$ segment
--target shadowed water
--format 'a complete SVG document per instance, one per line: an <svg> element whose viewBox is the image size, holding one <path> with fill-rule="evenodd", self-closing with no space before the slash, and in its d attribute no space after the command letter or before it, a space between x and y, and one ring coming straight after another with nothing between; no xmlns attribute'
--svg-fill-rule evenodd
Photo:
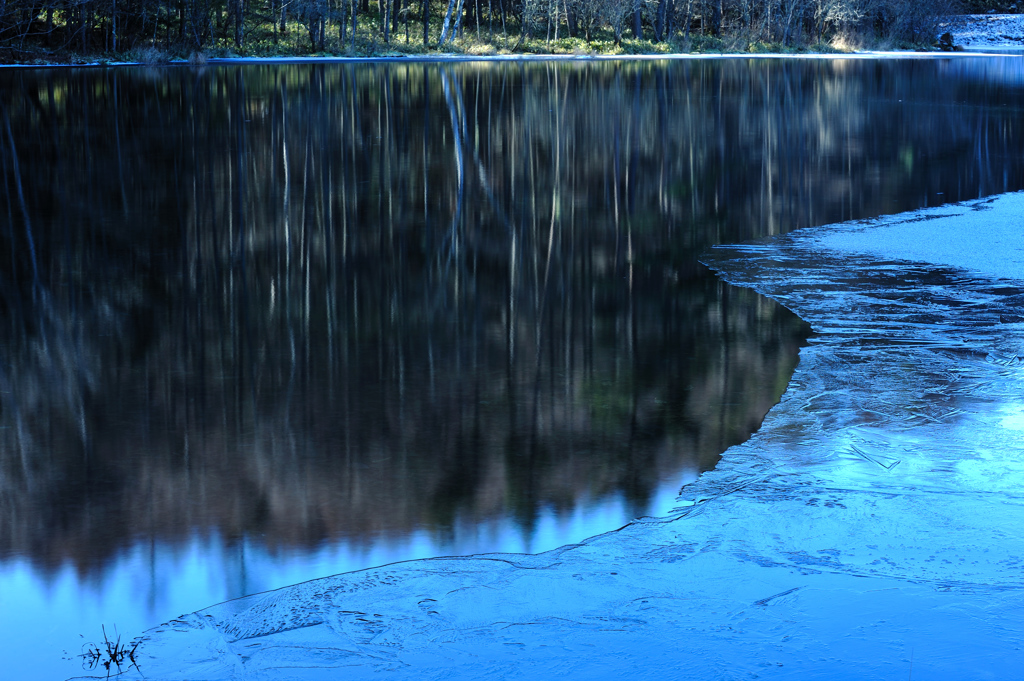
<svg viewBox="0 0 1024 681"><path fill-rule="evenodd" d="M786 61L325 65L19 71L0 75L4 212L0 347L0 607L37 612L33 637L47 646L70 646L68 632L95 635L102 622L133 631L219 600L350 569L425 555L549 549L666 509L683 483L713 466L726 448L745 440L785 390L807 327L779 304L716 280L696 259L707 246L1019 188L1022 184L1019 80L1002 60L908 62Z"/></svg>

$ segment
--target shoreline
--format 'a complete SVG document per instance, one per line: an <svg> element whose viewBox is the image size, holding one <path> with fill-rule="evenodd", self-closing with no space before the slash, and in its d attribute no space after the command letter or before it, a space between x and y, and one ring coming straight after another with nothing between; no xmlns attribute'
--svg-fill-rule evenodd
<svg viewBox="0 0 1024 681"><path fill-rule="evenodd" d="M204 57L197 64L184 58L155 61L116 61L97 55L77 63L69 61L45 61L41 63L22 63L0 64L0 70L7 68L76 68L134 66L192 66L248 64L398 63L529 62L560 61L582 62L617 61L669 61L703 59L831 59L926 59L964 57L1024 56L1024 14L1001 14L979 15L966 14L951 16L939 23L938 30L948 33L953 39L942 48L938 42L912 49L881 50L873 49L822 51L764 52L653 52L634 54L566 53L550 52L499 54L433 53L386 54L365 56L327 56L299 55ZM75 59L75 54L66 54L67 59Z"/></svg>
<svg viewBox="0 0 1024 681"><path fill-rule="evenodd" d="M1024 14L957 14L947 16L938 22L932 43L922 42L909 49L856 49L840 35L832 37L828 43L821 42L784 52L730 52L726 51L660 52L657 46L680 46L670 40L639 44L639 53L629 54L598 53L592 49L573 53L548 52L500 53L493 43L483 43L483 53L433 52L429 46L417 44L412 52L361 56L315 56L310 54L262 56L207 57L204 47L197 53L198 63L181 57L171 59L157 47L136 46L124 52L108 54L135 56L149 52L153 58L144 57L139 61L121 61L106 58L102 52L81 57L72 51L60 51L52 55L42 48L36 57L40 63L0 63L0 68L51 68L113 66L159 66L266 63L344 63L403 62L538 61L679 60L684 59L757 59L932 58L946 56L1024 56ZM749 49L786 47L778 44L747 42ZM232 52L230 48L215 47L208 48L216 53ZM31 60L33 52L22 53L22 59ZM391 45L384 42L380 47L386 52ZM371 50L378 50L376 43L371 43ZM411 46L406 35L406 50ZM688 38L684 45L691 46Z"/></svg>
<svg viewBox="0 0 1024 681"><path fill-rule="evenodd" d="M7 69L53 69L139 67L156 68L179 67L202 68L210 66L296 64L414 63L532 62L677 61L704 60L822 60L933 59L1011 57L1024 57L1024 47L1018 48L1004 48L1000 51L960 51L955 52L900 50L839 53L819 52L797 53L696 53L617 55L577 55L545 54L501 55L467 55L457 54L354 57L332 56L327 57L309 56L283 57L235 57L211 58L200 64L194 64L186 60L175 60L160 63L100 61L80 63L20 64L0 64L0 71Z"/></svg>

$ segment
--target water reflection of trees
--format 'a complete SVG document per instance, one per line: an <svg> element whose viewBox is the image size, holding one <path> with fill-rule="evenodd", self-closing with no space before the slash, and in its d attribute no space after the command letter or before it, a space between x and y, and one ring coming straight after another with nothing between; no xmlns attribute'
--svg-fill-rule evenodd
<svg viewBox="0 0 1024 681"><path fill-rule="evenodd" d="M423 526L442 533L458 519L513 514L528 528L541 506L570 509L581 499L620 491L639 509L662 477L685 468L707 469L724 448L746 438L786 385L803 331L797 320L773 304L717 283L694 260L702 248L806 225L917 207L939 191L951 200L1020 186L1020 133L984 81L944 78L934 63L764 62L703 63L522 64L257 67L204 70L45 71L4 74L0 131L7 228L0 237L10 257L0 281L3 318L0 551L26 553L49 565L72 556L84 570L140 535L171 539L214 527L229 536L262 535L269 544L312 544L342 535L358 540Z"/></svg>

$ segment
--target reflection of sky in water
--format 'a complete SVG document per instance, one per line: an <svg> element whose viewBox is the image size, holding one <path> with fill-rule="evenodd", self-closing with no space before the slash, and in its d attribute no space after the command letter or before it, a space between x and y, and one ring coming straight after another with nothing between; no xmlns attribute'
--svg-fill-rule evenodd
<svg viewBox="0 0 1024 681"><path fill-rule="evenodd" d="M17 559L0 564L0 613L0 639L10 651L46 648L55 652L51 660L15 655L4 664L7 678L64 678L81 672L79 659L60 659L82 652L74 645L102 638L101 624L113 635L115 626L125 641L173 617L247 594L274 589L320 577L400 561L444 555L465 555L482 552L543 552L618 528L629 521L628 505L619 493L590 504L581 501L571 512L560 513L548 508L542 510L529 537L507 517L488 523L456 523L451 541L438 543L426 532L416 532L402 539L382 539L364 547L329 546L308 554L296 551L271 552L254 541L226 548L220 539L193 538L185 547L140 544L114 561L100 576L82 581L68 565L46 578L39 576L28 561ZM662 481L645 512L657 516L670 510L681 486L696 478L694 471L684 471L678 479Z"/></svg>

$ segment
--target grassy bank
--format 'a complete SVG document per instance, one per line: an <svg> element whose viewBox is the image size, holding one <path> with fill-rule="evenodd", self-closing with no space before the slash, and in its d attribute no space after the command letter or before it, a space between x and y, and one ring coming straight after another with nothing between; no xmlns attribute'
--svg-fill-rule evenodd
<svg viewBox="0 0 1024 681"><path fill-rule="evenodd" d="M126 29L115 29L110 21L101 20L87 31L73 15L41 11L36 19L24 24L20 38L0 41L0 63L21 64L169 63L179 61L202 63L212 58L339 57L364 57L457 55L607 55L809 53L838 53L869 49L881 50L936 49L931 29L897 32L880 30L878 21L828 25L801 19L782 29L780 23L754 22L724 15L716 26L704 16L688 15L688 22L668 22L659 29L647 14L639 31L621 17L614 22L596 22L584 31L576 20L572 32L565 16L527 23L513 13L483 12L483 0L477 0L477 15L441 44L443 5L434 3L424 32L422 17L408 1L397 21L381 14L393 6L382 0L359 14L355 23L341 14L314 22L302 17L280 22L261 17L245 21L240 31L227 13L214 12L203 36L192 40L186 31L186 22L166 13L150 20L151 28L129 35Z"/></svg>
<svg viewBox="0 0 1024 681"><path fill-rule="evenodd" d="M438 49L436 40L429 44L403 35L386 43L370 31L361 31L353 42L350 35L343 45L339 39L328 40L323 48L314 48L301 34L301 27L296 26L276 40L259 40L240 47L229 45L213 45L200 50L177 46L147 45L121 51L89 51L31 46L20 49L0 48L0 64L55 65L133 63L156 65L185 61L199 66L211 59L238 58L350 57L369 58L377 57L462 55L471 56L518 55L550 55L605 56L694 54L770 54L847 53L865 49L892 50L927 50L938 49L933 42L867 40L848 36L840 36L821 42L784 43L745 39L741 36L721 37L694 34L690 36L680 35L661 41L624 37L616 41L611 31L599 32L590 40L574 37L520 39L512 36L466 34Z"/></svg>

